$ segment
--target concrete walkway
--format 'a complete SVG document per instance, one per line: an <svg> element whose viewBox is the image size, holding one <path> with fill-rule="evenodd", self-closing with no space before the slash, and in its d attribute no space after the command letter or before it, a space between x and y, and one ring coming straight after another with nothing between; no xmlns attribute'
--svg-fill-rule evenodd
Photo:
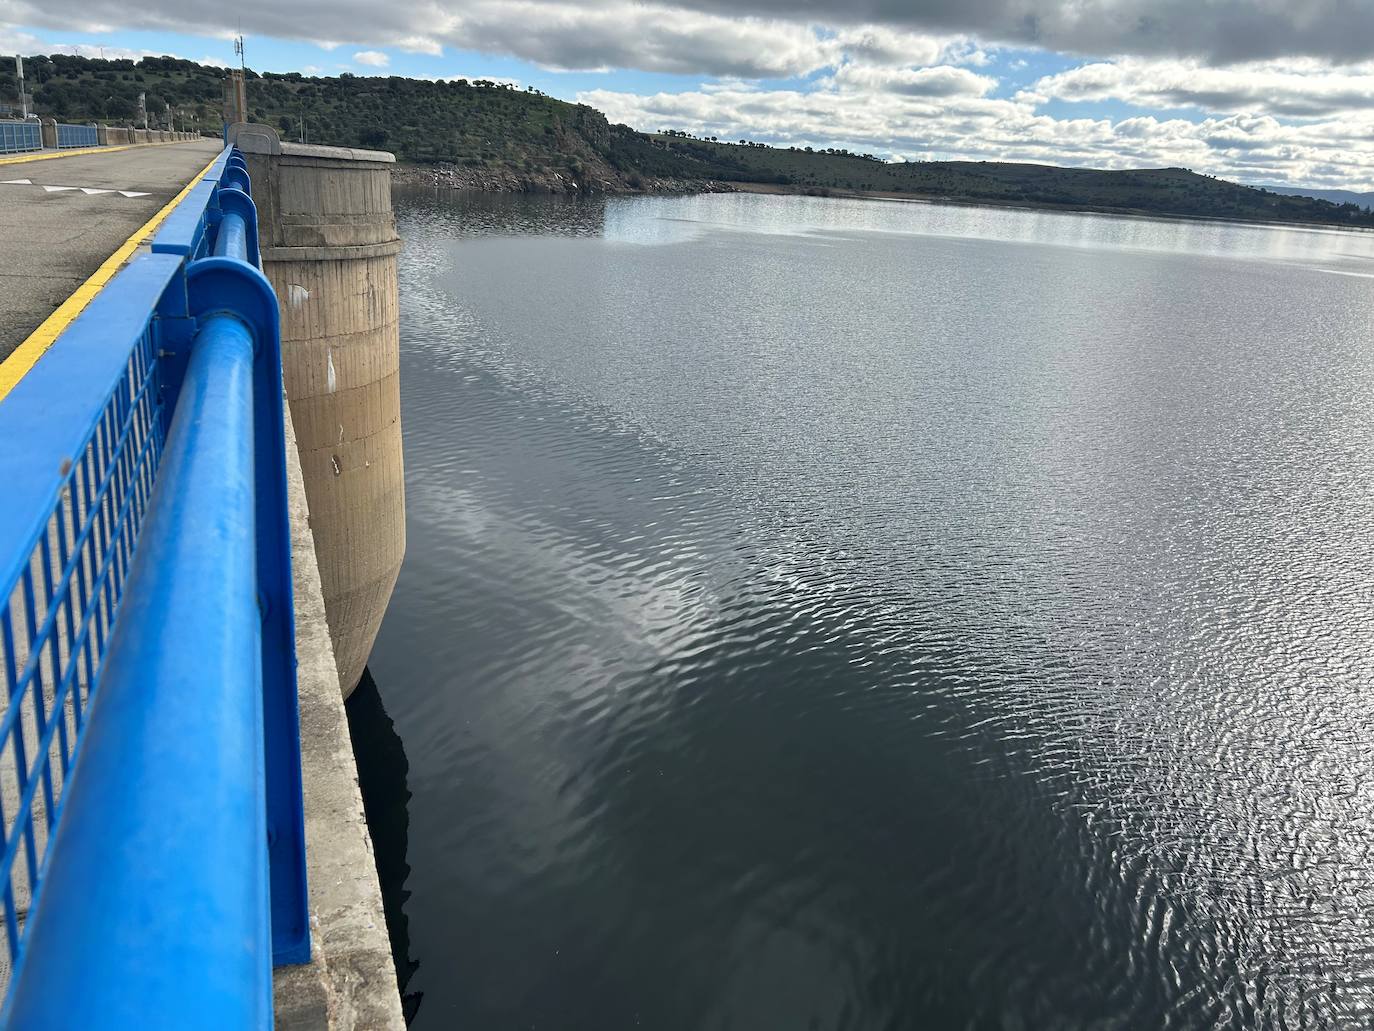
<svg viewBox="0 0 1374 1031"><path fill-rule="evenodd" d="M110 255L179 192L223 147L218 141L207 139L0 164L0 361L6 357L106 260Z"/></svg>

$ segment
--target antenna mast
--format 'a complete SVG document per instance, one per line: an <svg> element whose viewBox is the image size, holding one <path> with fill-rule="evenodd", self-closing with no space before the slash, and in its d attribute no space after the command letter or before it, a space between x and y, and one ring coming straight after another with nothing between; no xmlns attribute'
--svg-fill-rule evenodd
<svg viewBox="0 0 1374 1031"><path fill-rule="evenodd" d="M224 105L224 121L226 128L231 125L247 121L245 48L243 35L239 35L234 38L234 52L240 61L240 67L236 72L231 68L226 70Z"/></svg>

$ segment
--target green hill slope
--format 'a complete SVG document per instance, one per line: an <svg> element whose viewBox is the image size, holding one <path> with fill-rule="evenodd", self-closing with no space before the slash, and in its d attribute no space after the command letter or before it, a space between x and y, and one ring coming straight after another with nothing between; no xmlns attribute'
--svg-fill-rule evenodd
<svg viewBox="0 0 1374 1031"><path fill-rule="evenodd" d="M978 202L1190 216L1374 226L1374 216L1360 207L1246 187L1179 169L1107 171L1012 163L956 162L887 163L866 155L697 139L675 132L648 134L611 123L595 109L495 83L343 75L325 78L248 71L247 95L251 118L277 127L285 139L392 150L402 162L444 168L439 181L492 188L626 190L724 182L760 184L786 190L867 192ZM142 91L154 124L219 129L223 70L170 57L109 61L54 55L25 61L37 111L71 120L132 124ZM0 101L16 92L12 69L0 65Z"/></svg>

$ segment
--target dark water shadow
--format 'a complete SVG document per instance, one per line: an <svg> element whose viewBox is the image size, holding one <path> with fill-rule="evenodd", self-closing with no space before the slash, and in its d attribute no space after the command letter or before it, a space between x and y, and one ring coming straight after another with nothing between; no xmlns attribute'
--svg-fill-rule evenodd
<svg viewBox="0 0 1374 1031"><path fill-rule="evenodd" d="M411 957L408 918L404 908L412 893L405 887L411 869L407 861L410 792L407 783L409 765L402 742L385 707L370 670L365 670L361 682L345 704L367 821L371 835L388 931L405 1020L410 1025L420 1009L423 992L407 992L407 988L420 963Z"/></svg>

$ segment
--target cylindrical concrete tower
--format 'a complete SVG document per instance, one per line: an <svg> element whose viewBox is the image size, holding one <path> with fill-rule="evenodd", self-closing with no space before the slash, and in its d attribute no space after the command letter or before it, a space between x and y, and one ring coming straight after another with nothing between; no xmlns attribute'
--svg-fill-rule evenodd
<svg viewBox="0 0 1374 1031"><path fill-rule="evenodd" d="M391 153L281 143L269 127L240 124L230 132L248 161L259 218L263 267L278 296L281 312L284 383L298 444L327 615L343 692L347 697L360 679L397 577L405 548L404 491L400 414L397 261L399 248L390 196Z"/></svg>

